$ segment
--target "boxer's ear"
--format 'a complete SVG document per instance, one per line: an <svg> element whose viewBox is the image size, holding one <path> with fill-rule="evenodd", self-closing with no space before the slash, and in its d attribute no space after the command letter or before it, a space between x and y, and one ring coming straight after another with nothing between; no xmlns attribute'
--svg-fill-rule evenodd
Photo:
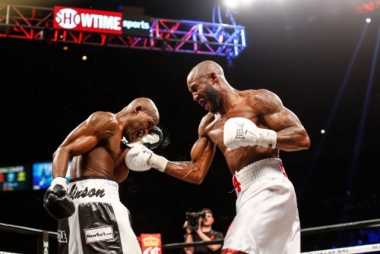
<svg viewBox="0 0 380 254"><path fill-rule="evenodd" d="M214 83L218 82L219 79L217 74L214 72L213 71L210 75L211 81L212 79L212 84L216 84Z"/></svg>
<svg viewBox="0 0 380 254"><path fill-rule="evenodd" d="M134 111L136 114L140 111L142 110L142 106L136 106Z"/></svg>

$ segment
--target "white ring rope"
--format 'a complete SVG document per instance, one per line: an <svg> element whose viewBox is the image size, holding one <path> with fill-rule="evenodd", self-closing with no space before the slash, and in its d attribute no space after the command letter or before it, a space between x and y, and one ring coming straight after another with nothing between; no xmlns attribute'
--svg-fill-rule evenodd
<svg viewBox="0 0 380 254"><path fill-rule="evenodd" d="M371 252L380 251L380 244L371 244L367 245L363 245L351 247L338 248L334 249L330 249L315 251L307 252L303 252L300 254L338 254L345 253L343 254L350 253L366 253Z"/></svg>
<svg viewBox="0 0 380 254"><path fill-rule="evenodd" d="M332 225L323 226L310 228L301 229L301 234L303 235L320 233L325 232L350 229L358 228L362 228L379 227L380 225L380 219L372 219L374 220L369 220L354 222L345 223Z"/></svg>

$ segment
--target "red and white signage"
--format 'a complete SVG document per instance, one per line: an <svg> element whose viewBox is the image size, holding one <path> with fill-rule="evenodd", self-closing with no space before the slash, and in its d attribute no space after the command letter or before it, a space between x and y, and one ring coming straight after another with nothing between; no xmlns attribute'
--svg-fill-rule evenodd
<svg viewBox="0 0 380 254"><path fill-rule="evenodd" d="M140 241L142 252L144 254L162 254L161 234L141 234L140 237Z"/></svg>
<svg viewBox="0 0 380 254"><path fill-rule="evenodd" d="M122 12L114 12L99 10L76 8L69 7L55 6L54 9L53 27L57 29L63 29L83 31L102 33L115 34L122 34Z"/></svg>

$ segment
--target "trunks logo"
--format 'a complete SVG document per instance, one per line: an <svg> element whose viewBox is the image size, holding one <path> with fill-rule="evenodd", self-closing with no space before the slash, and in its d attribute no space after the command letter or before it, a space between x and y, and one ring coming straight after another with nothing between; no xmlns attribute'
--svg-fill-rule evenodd
<svg viewBox="0 0 380 254"><path fill-rule="evenodd" d="M75 183L70 191L70 192L68 195L72 200L81 198L90 197L90 198L94 196L96 197L100 197L101 198L105 196L105 190L103 189L97 189L93 188L89 189L88 188L87 186L84 190L78 190L78 189Z"/></svg>
<svg viewBox="0 0 380 254"><path fill-rule="evenodd" d="M285 177L288 177L285 171L285 169L282 162L280 160L279 165L279 166L282 172Z"/></svg>
<svg viewBox="0 0 380 254"><path fill-rule="evenodd" d="M105 241L114 239L114 236L112 226L106 226L108 227L104 227L87 229L84 230L85 240L86 238L86 243L88 244L101 241Z"/></svg>
<svg viewBox="0 0 380 254"><path fill-rule="evenodd" d="M236 174L234 174L233 177L233 185L237 193L240 193L241 191L241 185L237 178Z"/></svg>
<svg viewBox="0 0 380 254"><path fill-rule="evenodd" d="M63 243L67 243L67 237L66 232L62 230L58 230L57 234L57 238L58 242Z"/></svg>

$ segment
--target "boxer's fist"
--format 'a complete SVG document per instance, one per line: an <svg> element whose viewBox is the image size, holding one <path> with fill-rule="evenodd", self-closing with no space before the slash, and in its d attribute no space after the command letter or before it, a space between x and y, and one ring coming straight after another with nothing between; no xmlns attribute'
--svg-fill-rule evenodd
<svg viewBox="0 0 380 254"><path fill-rule="evenodd" d="M153 129L148 132L149 133L141 137L139 137L135 139L130 142L126 142L125 138L122 140L127 146L131 148L138 144L142 144L149 148L150 149L154 149L160 146L164 139L163 133L156 125Z"/></svg>
<svg viewBox="0 0 380 254"><path fill-rule="evenodd" d="M168 160L162 156L158 156L145 146L141 144L136 144L130 149L126 155L125 160L126 164L130 170L134 171L138 171L140 172L149 170L152 167L157 169L162 172L164 171L168 162Z"/></svg>
<svg viewBox="0 0 380 254"><path fill-rule="evenodd" d="M231 118L227 120L224 126L224 143L227 148L234 149L241 147L258 145L261 146L274 149L276 145L277 137L276 132L272 130L264 129L257 127L253 122L245 118L237 117L235 118Z"/></svg>
<svg viewBox="0 0 380 254"><path fill-rule="evenodd" d="M51 216L56 219L62 219L70 217L74 213L75 209L74 203L68 198L67 193L67 187L66 178L60 177L56 177L52 182L50 187L46 191L44 196L43 203L44 207Z"/></svg>
<svg viewBox="0 0 380 254"><path fill-rule="evenodd" d="M134 144L132 148L130 149L126 155L125 160L127 167L131 170L136 171L140 171L140 172L149 170L152 167L148 165L148 162L151 157L153 153L153 152L143 145L141 144Z"/></svg>

